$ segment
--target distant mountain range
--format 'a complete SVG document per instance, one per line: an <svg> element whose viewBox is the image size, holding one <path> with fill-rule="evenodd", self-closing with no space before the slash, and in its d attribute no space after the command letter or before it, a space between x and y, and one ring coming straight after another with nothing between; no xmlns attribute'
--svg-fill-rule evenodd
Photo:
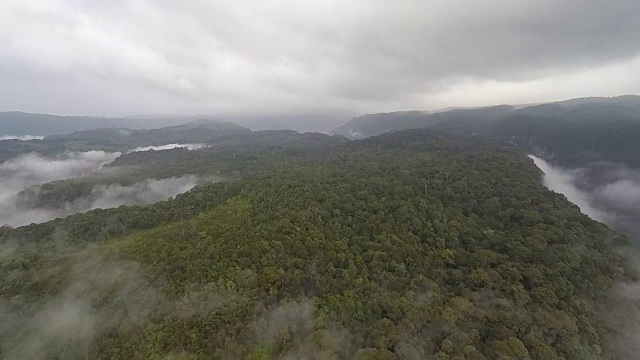
<svg viewBox="0 0 640 360"><path fill-rule="evenodd" d="M0 162L20 155L33 152L42 155L50 155L59 154L68 151L81 151L100 150L114 152L125 152L139 147L152 146L160 146L170 144L198 144L211 143L224 137L238 134L251 133L251 130L232 123L203 120L199 120L184 124L148 130L138 130L127 128L114 128L116 127L83 130L65 134L48 135L41 140L37 139L27 141L17 140L6 140L0 141Z"/></svg>
<svg viewBox="0 0 640 360"><path fill-rule="evenodd" d="M61 116L45 114L40 114L20 112L0 112L0 135L25 136L23 135L45 136L55 134L63 134L77 131L110 127L115 128L144 129L174 125L189 122L189 119L181 118L160 118L148 119L126 118L109 118L82 116Z"/></svg>
<svg viewBox="0 0 640 360"><path fill-rule="evenodd" d="M210 114L196 115L111 118L80 116L63 116L17 112L0 112L0 136L45 136L55 134L65 134L78 131L105 128L145 129L165 127L182 124L203 119L221 122L231 122L255 130L293 130L303 132L327 132L337 125L342 124L355 114L350 112L326 110L328 111L308 111L285 113L262 113L258 114L248 113Z"/></svg>
<svg viewBox="0 0 640 360"><path fill-rule="evenodd" d="M471 136L479 136L510 143L522 149L563 165L578 165L586 162L605 161L622 162L634 167L640 167L640 153L638 149L638 139L640 139L640 96L629 95L609 98L592 97L528 106L519 109L510 105L504 105L472 109L457 109L434 113L416 111L373 114L366 115L354 118L345 124L336 128L331 132L354 139L372 136L390 132L420 128L429 128L445 132Z"/></svg>
<svg viewBox="0 0 640 360"><path fill-rule="evenodd" d="M458 108L434 112L422 111L405 111L364 115L353 118L343 125L334 128L330 133L356 139L397 131L425 128L458 135L477 136L500 142L507 142L528 153L534 154L554 163L567 166L578 166L599 161L619 162L632 167L640 167L640 153L637 149L637 143L640 138L640 96L627 95L612 98L592 97L525 106L502 105L478 108ZM195 142L211 142L212 131L223 133L270 129L290 129L298 131L327 131L332 124L338 123L348 115L344 112L329 111L325 114L314 112L295 114L232 114L208 116L205 121L190 117L134 118L104 118L48 115L13 112L0 113L0 135L22 136L27 135L49 136L47 142L64 141L68 148L72 141L104 145L103 150L120 151L134 145L138 146L161 145L187 138ZM11 147L12 152L24 147L31 148L34 144ZM141 130L149 128L163 128L160 130ZM74 150L86 150L73 145Z"/></svg>

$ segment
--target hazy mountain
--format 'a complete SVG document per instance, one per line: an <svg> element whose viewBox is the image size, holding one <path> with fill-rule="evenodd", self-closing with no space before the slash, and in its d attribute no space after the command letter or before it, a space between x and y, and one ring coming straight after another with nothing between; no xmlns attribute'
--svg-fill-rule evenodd
<svg viewBox="0 0 640 360"><path fill-rule="evenodd" d="M346 123L332 130L332 133L348 137L354 139L376 135L388 132L426 127L433 124L429 120L429 113L425 111L401 111L397 112L374 114L369 114L353 118Z"/></svg>
<svg viewBox="0 0 640 360"><path fill-rule="evenodd" d="M206 118L215 120L232 122L248 128L255 131L264 130L294 130L300 132L317 132L328 133L335 127L345 123L349 119L355 115L353 112L343 111L335 111L328 110L324 111L296 111L288 113L236 113L206 116Z"/></svg>
<svg viewBox="0 0 640 360"><path fill-rule="evenodd" d="M107 118L83 116L63 116L17 112L0 112L0 136L45 136L55 134L65 134L85 130L104 128L147 129L165 127L182 124L204 119L220 122L231 122L255 130L293 130L301 132L327 132L354 116L354 112L325 110L327 111L300 111L276 113L237 113L170 116L140 116L121 118Z"/></svg>
<svg viewBox="0 0 640 360"><path fill-rule="evenodd" d="M143 129L173 125L190 121L189 119L171 118L147 119L123 118L108 118L81 116L63 116L17 112L0 112L0 135L12 135L16 136L25 135L29 135L44 136L54 134L61 134L84 130L110 127L134 129Z"/></svg>
<svg viewBox="0 0 640 360"><path fill-rule="evenodd" d="M140 147L159 146L170 144L208 144L229 135L244 133L251 133L251 130L232 123L209 120L197 120L189 123L154 129L136 130L128 128L103 128L77 131L69 134L59 134L46 136L41 140L31 140L27 141L15 140L0 140L0 161L6 160L19 155L33 152L42 155L53 155L71 151L83 151L98 150L114 152L126 152Z"/></svg>
<svg viewBox="0 0 640 360"><path fill-rule="evenodd" d="M469 135L484 131L494 126L496 122L507 115L512 114L515 110L512 106L506 105L472 109L454 109L431 114L420 111L371 114L354 118L342 126L336 128L331 132L352 138L358 138L377 135L388 132L422 128L436 128L462 134Z"/></svg>
<svg viewBox="0 0 640 360"><path fill-rule="evenodd" d="M640 96L630 95L610 98L585 98L528 106L518 109L507 105L474 109L456 109L432 114L408 113L373 114L355 118L335 129L334 133L353 138L363 137L411 128L430 128L442 131L465 135L476 135L500 141L509 142L530 153L534 153L562 164L577 164L596 161L612 161L623 162L635 167L640 165L640 154L637 150L637 139L640 139Z"/></svg>

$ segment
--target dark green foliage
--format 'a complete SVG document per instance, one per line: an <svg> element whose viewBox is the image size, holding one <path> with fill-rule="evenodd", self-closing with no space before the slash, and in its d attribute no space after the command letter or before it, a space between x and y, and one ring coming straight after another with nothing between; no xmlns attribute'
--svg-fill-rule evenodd
<svg viewBox="0 0 640 360"><path fill-rule="evenodd" d="M21 202L25 207L58 208L79 198L87 198L96 186L117 184L127 186L150 178L159 179L181 176L187 174L197 175L204 179L232 179L242 175L246 176L270 168L275 161L285 158L302 159L312 158L324 149L331 148L345 144L348 140L343 137L312 133L300 134L294 131L260 131L227 135L218 139L207 147L196 151L180 148L167 150L134 152L121 155L114 161L108 164L101 170L79 178L51 182L26 189L19 194Z"/></svg>
<svg viewBox="0 0 640 360"><path fill-rule="evenodd" d="M293 155L284 147L252 154L254 162L244 162L233 181L197 187L175 199L153 205L94 211L39 225L0 230L2 243L39 244L30 256L0 261L1 271L14 275L0 279L0 297L10 302L9 309L29 314L37 305L22 307L16 299L32 304L62 292L71 277L63 266L51 272L48 262L73 263L73 256L92 254L114 264L140 264L139 273L156 295L143 318L102 326L87 349L88 358L109 359L151 358L252 359L305 358L314 359L569 359L614 358L599 305L610 297L613 282L628 280L630 272L624 259L613 250L626 239L580 213L565 198L543 188L538 170L529 159L506 147L497 147L480 140L418 130L394 133L324 149L320 147ZM121 303L103 295L90 304L97 311L119 314L127 311ZM61 357L75 348L72 341L51 356ZM45 278L28 275L35 269L50 269ZM45 252L55 241L65 244L64 250ZM237 147L235 159L249 155Z"/></svg>

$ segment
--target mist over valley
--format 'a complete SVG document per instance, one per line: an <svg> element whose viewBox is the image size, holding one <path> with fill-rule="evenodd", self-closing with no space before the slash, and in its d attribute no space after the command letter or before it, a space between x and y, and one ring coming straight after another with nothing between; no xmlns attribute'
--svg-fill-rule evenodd
<svg viewBox="0 0 640 360"><path fill-rule="evenodd" d="M530 155L534 162L544 173L544 182L550 189L566 196L568 200L575 204L586 214L595 220L605 223L628 236L636 245L640 240L640 171L632 170L621 164L609 164L605 163L591 164L591 168L568 169L552 165L543 159Z"/></svg>

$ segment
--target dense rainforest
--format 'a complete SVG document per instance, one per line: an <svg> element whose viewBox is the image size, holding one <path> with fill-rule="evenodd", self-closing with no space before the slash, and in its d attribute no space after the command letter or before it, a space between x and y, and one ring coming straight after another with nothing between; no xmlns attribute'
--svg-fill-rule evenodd
<svg viewBox="0 0 640 360"><path fill-rule="evenodd" d="M632 312L617 318L612 306L623 301L614 288L636 281L637 275L621 252L629 243L626 238L582 214L575 205L541 185L541 173L530 160L510 146L493 144L476 137L462 137L423 129L397 132L354 141L324 135L277 132L232 135L215 147L193 151L181 149L124 154L110 166L131 169L125 176L140 176L147 168L151 173L190 171L219 175L224 181L203 184L172 199L150 205L95 210L44 223L15 228L0 227L0 310L5 320L0 326L1 357L12 359L36 357L52 359L358 359L614 359L626 356L619 342L625 323L620 319L633 320ZM105 171L85 181L104 181L115 172ZM69 186L63 181L52 194L64 195ZM62 200L53 197L38 200L55 204Z"/></svg>

